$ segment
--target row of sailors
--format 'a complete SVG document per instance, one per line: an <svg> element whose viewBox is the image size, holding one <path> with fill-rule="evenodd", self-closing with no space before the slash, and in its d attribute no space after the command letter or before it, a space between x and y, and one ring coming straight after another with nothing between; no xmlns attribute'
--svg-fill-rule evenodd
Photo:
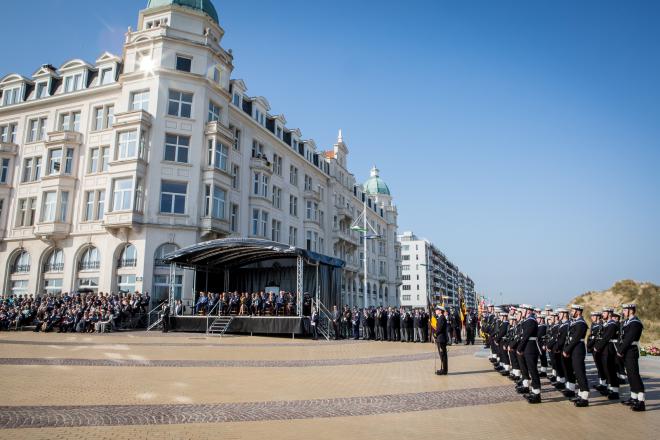
<svg viewBox="0 0 660 440"><path fill-rule="evenodd" d="M643 329L643 323L636 316L636 304L622 304L624 322L620 322L620 315L610 307L591 314L591 332L587 339L588 325L583 316L584 311L582 305L572 305L570 311L562 308L555 310L547 309L543 312L529 305L511 308L507 312L488 304L488 313L484 316L482 328L487 337L486 344L491 350L489 358L498 372L516 382L516 390L532 404L541 402L541 377L547 377L555 388L559 390L578 407L587 407L589 403L589 386L586 375L585 360L587 352L592 353L598 373L598 384L593 387L610 400L620 400L619 386L628 380L630 384L630 399L620 402L631 407L633 411L645 411L645 398L644 387L639 372L639 342Z"/></svg>

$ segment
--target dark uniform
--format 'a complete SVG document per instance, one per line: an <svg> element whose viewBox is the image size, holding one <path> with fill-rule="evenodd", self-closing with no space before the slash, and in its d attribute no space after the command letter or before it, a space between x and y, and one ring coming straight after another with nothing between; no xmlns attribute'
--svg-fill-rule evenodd
<svg viewBox="0 0 660 440"><path fill-rule="evenodd" d="M595 388L604 395L608 395L609 400L614 400L619 398L619 378L617 373L616 360L616 344L619 338L619 324L610 316L608 321L602 325L600 336L596 341L593 354L594 360L598 358L604 373L605 383L601 383Z"/></svg>
<svg viewBox="0 0 660 440"><path fill-rule="evenodd" d="M509 322L504 318L498 321L500 323L497 327L497 333L494 341L497 347L498 357L499 360L495 367L496 371L500 371L504 368L502 364L505 354L503 347L503 342L502 340L506 334L509 326Z"/></svg>
<svg viewBox="0 0 660 440"><path fill-rule="evenodd" d="M600 319L601 313L594 312L590 315L593 317L597 315L598 319L592 323L587 341L587 353L591 353L597 370L599 383L595 388L598 390L603 386L606 380L606 374L603 362L603 358L602 354L599 350L595 350L596 345L602 338L603 325Z"/></svg>
<svg viewBox="0 0 660 440"><path fill-rule="evenodd" d="M170 309L169 303L165 302L162 307L161 311L162 327L162 331L163 333L167 333L169 331L169 327Z"/></svg>
<svg viewBox="0 0 660 440"><path fill-rule="evenodd" d="M635 315L625 321L621 334L621 338L617 345L618 356L623 359L625 368L630 386L631 398L624 403L630 405L633 411L645 411L645 389L639 371L639 342L643 329L643 325L640 319ZM635 304L624 304L621 308L636 310Z"/></svg>
<svg viewBox="0 0 660 440"><path fill-rule="evenodd" d="M447 350L448 334L447 321L444 315L440 315L437 319L436 327L435 332L435 336L437 347L439 353L441 364L440 370L436 370L436 374L441 375L446 375L448 372L448 363Z"/></svg>
<svg viewBox="0 0 660 440"><path fill-rule="evenodd" d="M562 390L566 388L568 382L574 379L571 366L561 354L567 339L570 321L561 321L557 330L557 336L554 347L555 361L557 365L557 383L555 386L557 389ZM567 371L567 364L568 366L570 371Z"/></svg>
<svg viewBox="0 0 660 440"><path fill-rule="evenodd" d="M531 379L531 389L532 393L528 396L528 403L540 403L540 392L541 390L540 379L537 366L539 356L538 337L538 323L534 314L530 314L521 324L521 337L517 351L523 354L527 372ZM523 380L523 388L528 393L529 381Z"/></svg>
<svg viewBox="0 0 660 440"><path fill-rule="evenodd" d="M544 321L538 325L537 346L538 344L540 362L541 366L539 374L540 377L547 377L548 362L545 345L545 341L547 333L547 326Z"/></svg>
<svg viewBox="0 0 660 440"><path fill-rule="evenodd" d="M589 388L586 374L585 361L586 354L585 339L588 329L588 325L581 315L570 324L569 333L564 350L568 355L571 362L572 371L573 375L577 381L580 393L578 398L574 402L577 407L583 407L588 406ZM570 378L569 382L574 383ZM570 393L570 395L575 395L575 393Z"/></svg>

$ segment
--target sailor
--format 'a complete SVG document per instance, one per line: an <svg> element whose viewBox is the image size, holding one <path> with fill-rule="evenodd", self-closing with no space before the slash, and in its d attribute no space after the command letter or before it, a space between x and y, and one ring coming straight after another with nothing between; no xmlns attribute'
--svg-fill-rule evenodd
<svg viewBox="0 0 660 440"><path fill-rule="evenodd" d="M513 375L513 370L517 364L513 362L515 360L515 356L511 352L510 344L512 342L516 324L515 317L510 311L508 318L509 324L507 332L504 338L503 337L504 343L503 351L504 355L504 365L505 369L499 373L503 374L501 375L511 378Z"/></svg>
<svg viewBox="0 0 660 440"><path fill-rule="evenodd" d="M627 382L627 378L623 358L616 356L616 360L617 376L619 379L619 384L624 386ZM619 338L620 336L625 322L621 318L621 314L615 311L612 316L616 322L619 327Z"/></svg>
<svg viewBox="0 0 660 440"><path fill-rule="evenodd" d="M509 341L508 352L512 368L509 378L517 384L522 384L522 376L520 364L516 353L516 349L518 345L518 334L520 322L518 318L518 313L516 307L512 307L510 310L510 334L508 340Z"/></svg>
<svg viewBox="0 0 660 440"><path fill-rule="evenodd" d="M487 304L487 315L483 327L484 332L486 336L486 342L487 348L489 348L491 352L489 356L489 360L494 363L493 361L496 357L495 348L493 342L493 328L496 318L493 304Z"/></svg>
<svg viewBox="0 0 660 440"><path fill-rule="evenodd" d="M589 404L589 388L586 374L585 361L586 353L585 342L588 326L582 315L583 311L583 306L574 303L571 307L573 315L573 320L570 325L568 337L565 344L562 355L565 358L571 360L571 364L577 384L579 388L579 393L573 401L576 407L587 407Z"/></svg>
<svg viewBox="0 0 660 440"><path fill-rule="evenodd" d="M548 327L545 340L544 342L546 351L547 351L551 370L550 374L548 378L553 386L557 381L557 370L554 351L559 325L558 313L553 311L552 310L547 319Z"/></svg>
<svg viewBox="0 0 660 440"><path fill-rule="evenodd" d="M597 370L598 378L598 384L593 388L599 391L601 391L603 387L607 390L606 381L606 374L603 362L602 352L594 350L602 338L603 327L602 316L602 312L595 311L590 313L591 326L589 336L587 340L587 353L591 353ZM608 395L606 391L604 395Z"/></svg>
<svg viewBox="0 0 660 440"><path fill-rule="evenodd" d="M613 316L614 312L613 308L607 307L602 310L601 314L603 322L600 337L596 341L593 354L594 360L599 359L604 375L604 380L599 379L599 384L594 388L609 399L614 400L619 399L619 380L616 367L616 346L619 336L619 327Z"/></svg>
<svg viewBox="0 0 660 440"><path fill-rule="evenodd" d="M538 329L537 344L539 348L539 354L540 364L539 377L547 377L548 363L545 345L545 341L547 333L546 312L541 312L541 310L537 308L535 311L538 325Z"/></svg>
<svg viewBox="0 0 660 440"><path fill-rule="evenodd" d="M557 371L557 381L554 387L559 390L567 390L568 386L567 378L568 374L566 367L567 363L562 355L562 351L567 338L570 323L568 319L568 311L563 308L557 308L558 318L557 335L553 345L554 361L555 367ZM572 378L572 367L571 369L571 380ZM574 385L572 385L573 391L574 394Z"/></svg>
<svg viewBox="0 0 660 440"><path fill-rule="evenodd" d="M632 411L645 411L645 389L639 371L639 351L641 335L643 331L643 325L640 319L636 315L636 304L623 304L622 307L625 320L621 334L621 338L617 345L617 356L623 360L628 379L630 386L631 398L622 403L631 406Z"/></svg>
<svg viewBox="0 0 660 440"><path fill-rule="evenodd" d="M505 312L499 312L499 323L497 333L495 336L495 342L498 348L498 355L497 362L495 366L495 371L501 372L504 368L503 364L504 358L503 339L506 334L508 329L509 323L507 319L508 314Z"/></svg>
<svg viewBox="0 0 660 440"><path fill-rule="evenodd" d="M522 322L523 324L524 314L527 306L523 304L516 309L516 319L518 322L514 336L513 342L511 346L513 353L516 357L519 368L519 377L516 383L516 391L521 394L525 394L529 393L529 385L530 377L526 362L524 355L518 348L522 339L523 331Z"/></svg>
<svg viewBox="0 0 660 440"><path fill-rule="evenodd" d="M541 389L539 373L537 367L539 357L538 334L538 330L539 324L536 317L534 307L530 305L524 305L524 321L520 324L522 335L517 349L517 353L523 356L528 374L531 380L523 380L523 388L529 388L531 385L531 392L526 396L529 403L534 404L541 403Z"/></svg>

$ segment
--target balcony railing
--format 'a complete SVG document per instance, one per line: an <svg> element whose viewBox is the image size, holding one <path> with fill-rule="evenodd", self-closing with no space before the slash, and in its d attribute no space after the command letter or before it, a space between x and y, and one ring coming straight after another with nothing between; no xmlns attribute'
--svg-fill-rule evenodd
<svg viewBox="0 0 660 440"><path fill-rule="evenodd" d="M14 265L12 273L25 273L30 272L30 270L31 266L28 264L26 264L21 265Z"/></svg>
<svg viewBox="0 0 660 440"><path fill-rule="evenodd" d="M44 272L63 272L64 264L65 263L56 263L50 264L48 263L44 265Z"/></svg>
<svg viewBox="0 0 660 440"><path fill-rule="evenodd" d="M137 259L119 259L117 264L118 268L135 267L137 264Z"/></svg>
<svg viewBox="0 0 660 440"><path fill-rule="evenodd" d="M88 270L98 270L100 267L100 262L98 261L89 261L85 262L80 262L78 266L79 270L83 271Z"/></svg>

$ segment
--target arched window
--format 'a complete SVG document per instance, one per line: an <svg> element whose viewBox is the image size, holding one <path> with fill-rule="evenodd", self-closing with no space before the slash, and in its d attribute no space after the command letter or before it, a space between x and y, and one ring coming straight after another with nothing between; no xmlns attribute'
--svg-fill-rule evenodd
<svg viewBox="0 0 660 440"><path fill-rule="evenodd" d="M177 245L172 243L165 243L158 247L155 252L154 259L154 277L152 289L152 301L159 301L168 297L170 286L170 265L163 260L165 256L179 249ZM173 281L174 293L175 298L181 299L183 287L183 274L181 269L176 268Z"/></svg>
<svg viewBox="0 0 660 440"><path fill-rule="evenodd" d="M98 270L100 266L99 252L97 248L93 246L89 246L83 253L79 261L79 270L83 271L88 270Z"/></svg>
<svg viewBox="0 0 660 440"><path fill-rule="evenodd" d="M29 252L23 250L16 256L14 262L12 266L12 273L26 273L30 272L30 264L31 260Z"/></svg>
<svg viewBox="0 0 660 440"><path fill-rule="evenodd" d="M131 244L127 244L122 250L117 264L118 268L135 267L137 264L137 251L135 247Z"/></svg>
<svg viewBox="0 0 660 440"><path fill-rule="evenodd" d="M178 245L171 243L166 243L158 247L155 253L155 266L165 266L169 267L169 264L166 264L163 260L166 255L175 251L178 250Z"/></svg>
<svg viewBox="0 0 660 440"><path fill-rule="evenodd" d="M54 248L50 253L46 259L44 266L44 272L62 272L64 267L64 257L63 250L58 248Z"/></svg>

